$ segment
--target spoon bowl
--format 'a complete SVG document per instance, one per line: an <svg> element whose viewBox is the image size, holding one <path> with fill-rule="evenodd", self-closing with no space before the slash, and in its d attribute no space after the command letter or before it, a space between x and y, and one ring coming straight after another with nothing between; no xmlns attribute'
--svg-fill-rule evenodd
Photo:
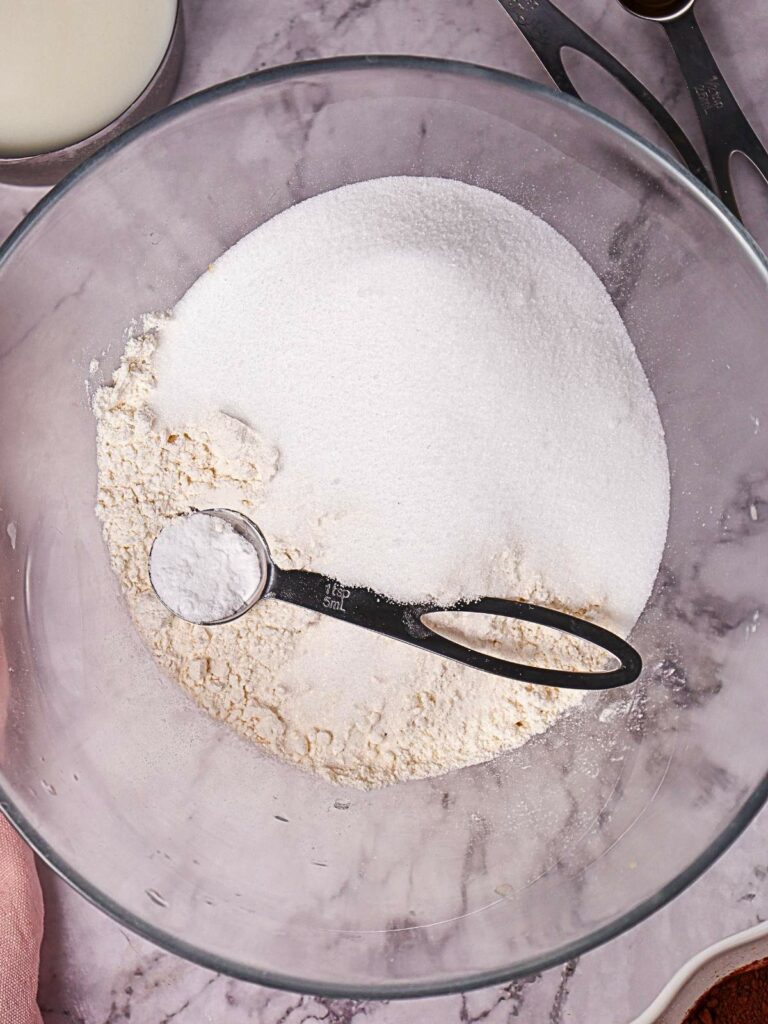
<svg viewBox="0 0 768 1024"><path fill-rule="evenodd" d="M163 605L174 615L197 625L214 626L222 625L235 621L244 615L263 597L270 587L274 570L274 566L266 539L253 521L243 514L231 509L216 509L192 510L186 517L204 515L219 519L227 524L252 547L258 558L260 571L256 586L242 605L225 616L211 619L187 618L180 609L172 606L164 597L162 587L158 587L156 580L157 575L155 559L157 536L150 549L149 564L149 577L154 593Z"/></svg>
<svg viewBox="0 0 768 1024"><path fill-rule="evenodd" d="M617 0L621 5L630 13L642 19L662 23L674 20L681 17L693 8L695 0Z"/></svg>

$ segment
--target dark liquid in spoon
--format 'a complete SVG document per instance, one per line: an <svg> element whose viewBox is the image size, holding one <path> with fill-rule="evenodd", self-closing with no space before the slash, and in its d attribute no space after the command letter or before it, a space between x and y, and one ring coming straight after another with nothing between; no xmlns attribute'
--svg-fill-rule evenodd
<svg viewBox="0 0 768 1024"><path fill-rule="evenodd" d="M659 18L668 17L682 11L688 6L688 0L620 0L624 7L638 15L650 18Z"/></svg>

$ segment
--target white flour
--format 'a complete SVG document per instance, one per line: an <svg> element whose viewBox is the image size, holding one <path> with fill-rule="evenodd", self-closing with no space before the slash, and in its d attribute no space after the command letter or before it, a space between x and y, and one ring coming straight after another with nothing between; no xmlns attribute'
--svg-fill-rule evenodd
<svg viewBox="0 0 768 1024"><path fill-rule="evenodd" d="M159 533L151 549L150 572L155 591L169 609L186 620L197 623L215 622L237 613L247 604L258 588L263 576L259 557L253 546L228 523L214 516L202 514L175 517Z"/></svg>
<svg viewBox="0 0 768 1024"><path fill-rule="evenodd" d="M129 344L114 386L98 393L100 507L107 544L140 631L168 672L190 690L201 705L275 753L341 782L368 786L435 774L487 759L543 730L582 695L501 681L350 626L268 601L234 624L207 629L170 617L148 588L147 557L152 540L169 516L205 505L240 508L262 526L278 565L313 569L408 601L489 594L532 599L588 615L624 633L630 629L647 599L661 559L668 513L668 471L662 430L652 394L619 316L596 276L569 243L536 217L497 195L449 180L402 178L360 183L310 200L273 219L229 250L187 293L170 318L152 322ZM573 663L577 642L494 620L483 640L508 656L554 666Z"/></svg>

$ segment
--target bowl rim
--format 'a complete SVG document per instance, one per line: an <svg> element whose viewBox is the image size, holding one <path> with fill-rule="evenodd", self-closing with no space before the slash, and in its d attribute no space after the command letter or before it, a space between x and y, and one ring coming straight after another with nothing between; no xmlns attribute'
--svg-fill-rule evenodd
<svg viewBox="0 0 768 1024"><path fill-rule="evenodd" d="M436 981L399 981L371 984L326 982L263 969L210 952L155 925L126 908L90 882L54 850L18 808L0 780L0 810L45 863L81 895L120 924L163 949L203 967L234 978L292 992L330 998L379 999L433 997L504 984L561 965L621 935L670 902L704 873L744 830L768 800L768 765L764 774L735 816L690 864L657 891L605 925L546 953L505 966ZM32 228L80 180L147 131L200 106L247 89L333 72L376 72L383 69L439 73L494 82L561 107L612 132L624 142L648 156L695 196L733 235L768 283L768 260L746 229L705 186L659 147L605 113L573 97L510 72L473 63L441 58L392 54L374 54L315 59L276 66L230 79L193 93L145 119L98 150L67 175L36 204L0 246L0 268L4 265Z"/></svg>

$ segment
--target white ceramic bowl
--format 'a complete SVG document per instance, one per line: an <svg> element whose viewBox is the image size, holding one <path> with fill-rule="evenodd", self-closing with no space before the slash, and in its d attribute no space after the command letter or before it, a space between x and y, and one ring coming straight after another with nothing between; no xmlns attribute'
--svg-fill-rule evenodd
<svg viewBox="0 0 768 1024"><path fill-rule="evenodd" d="M680 1024L702 995L728 975L754 962L768 957L768 922L764 922L752 928L733 935L714 944L695 956L679 970L651 1004L632 1024Z"/></svg>

